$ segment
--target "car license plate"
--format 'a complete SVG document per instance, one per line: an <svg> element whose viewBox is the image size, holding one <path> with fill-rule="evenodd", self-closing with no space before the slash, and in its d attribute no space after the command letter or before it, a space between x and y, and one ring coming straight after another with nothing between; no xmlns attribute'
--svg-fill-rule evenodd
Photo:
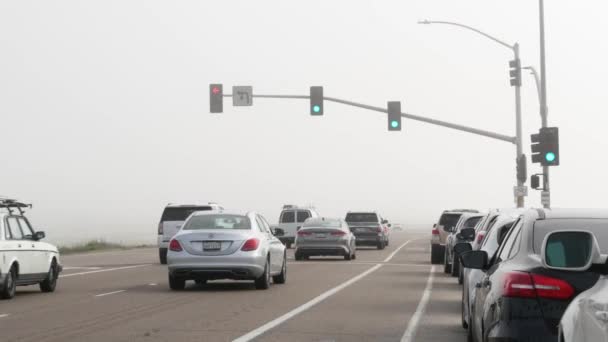
<svg viewBox="0 0 608 342"><path fill-rule="evenodd" d="M221 242L217 241L205 241L207 242L203 242L203 250L207 251L208 250L216 250L216 251L221 249Z"/></svg>
<svg viewBox="0 0 608 342"><path fill-rule="evenodd" d="M327 234L323 233L317 233L315 236L318 238L326 238L327 236Z"/></svg>

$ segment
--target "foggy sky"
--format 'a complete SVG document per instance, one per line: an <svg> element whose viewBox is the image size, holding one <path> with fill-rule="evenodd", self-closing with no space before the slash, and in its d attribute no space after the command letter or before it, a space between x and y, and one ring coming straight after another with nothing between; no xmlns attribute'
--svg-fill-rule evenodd
<svg viewBox="0 0 608 342"><path fill-rule="evenodd" d="M415 24L420 19L449 20L475 26L506 41L521 43L522 64L539 66L537 1L426 0L412 1L149 1L5 1L0 1L0 137L4 151L0 155L0 194L35 203L30 215L35 227L45 230L51 241L63 243L94 237L134 241L154 241L159 217L166 202L216 202L235 210L257 210L275 223L283 203L314 204L324 216L343 216L348 209L376 209L392 221L432 224L443 209L455 207L487 208L514 206L515 146L508 143L404 119L402 132L387 132L386 115L327 102L324 117L309 117L307 100L254 99L254 107L232 107L230 99L225 99L223 115L209 115L208 83L222 83L227 91L234 85L252 85L255 93L308 94L309 85L324 85L325 95L385 107L387 101L402 101L402 111L511 135L515 133L514 92L507 77L511 51L475 34L447 26ZM560 127L561 166L552 168L553 207L602 207L608 186L603 178L606 171L606 80L608 76L605 14L608 6L603 1L548 1L546 5L549 123ZM530 157L529 135L540 126L537 94L533 79L525 72L522 93L524 121L524 151ZM531 191L525 205L540 206L540 193ZM529 164L529 174L540 172L538 164Z"/></svg>

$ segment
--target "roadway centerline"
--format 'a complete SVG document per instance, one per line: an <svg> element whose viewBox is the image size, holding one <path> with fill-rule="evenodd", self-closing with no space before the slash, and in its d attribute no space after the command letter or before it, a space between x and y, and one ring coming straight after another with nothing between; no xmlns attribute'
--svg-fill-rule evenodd
<svg viewBox="0 0 608 342"><path fill-rule="evenodd" d="M115 294L121 293L127 291L125 290L119 290L115 291L106 293L102 293L102 294L95 295L95 297L102 297L110 295Z"/></svg>
<svg viewBox="0 0 608 342"><path fill-rule="evenodd" d="M302 305L271 321L237 338L232 342L248 342L256 338L296 316L320 303L370 274L381 268L384 265L381 263L376 263L375 265L362 273L331 289L316 297ZM414 240L408 240L400 246L383 261L386 262L390 261L396 254L400 250Z"/></svg>
<svg viewBox="0 0 608 342"><path fill-rule="evenodd" d="M4 318L9 316L9 314L0 314L0 318Z"/></svg>
<svg viewBox="0 0 608 342"><path fill-rule="evenodd" d="M413 342L420 320L424 314L429 301L433 283L435 270L435 266L431 266L430 272L424 292L422 297L420 301L414 314L410 320L402 338L400 342Z"/></svg>

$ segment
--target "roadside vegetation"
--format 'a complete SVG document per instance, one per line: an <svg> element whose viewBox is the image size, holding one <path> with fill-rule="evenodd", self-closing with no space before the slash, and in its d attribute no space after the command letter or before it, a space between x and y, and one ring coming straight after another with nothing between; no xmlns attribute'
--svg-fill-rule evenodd
<svg viewBox="0 0 608 342"><path fill-rule="evenodd" d="M84 253L97 251L112 250L121 250L137 248L141 248L150 247L150 245L141 244L137 245L127 245L119 243L109 242L100 239L98 240L92 240L81 243L66 246L62 246L58 247L60 254L67 254Z"/></svg>

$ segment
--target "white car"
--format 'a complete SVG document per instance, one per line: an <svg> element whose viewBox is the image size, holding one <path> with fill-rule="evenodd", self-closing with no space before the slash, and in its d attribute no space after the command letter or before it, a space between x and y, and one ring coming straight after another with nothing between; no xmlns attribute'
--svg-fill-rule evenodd
<svg viewBox="0 0 608 342"><path fill-rule="evenodd" d="M562 317L559 327L559 342L581 342L585 341L594 342L608 342L608 276L605 275L600 277L595 286L580 294L571 302L566 311Z"/></svg>
<svg viewBox="0 0 608 342"><path fill-rule="evenodd" d="M279 218L279 223L277 227L284 231L284 235L279 238L289 249L295 242L297 232L302 226L305 221L310 218L318 218L320 216L314 207L310 206L284 205Z"/></svg>
<svg viewBox="0 0 608 342"><path fill-rule="evenodd" d="M186 281L193 280L200 285L209 280L226 279L241 280L253 280L257 289L267 289L271 282L282 284L286 282L287 272L286 247L274 234L281 235L282 231L277 228L273 233L265 218L253 211L245 214L221 211L202 211L193 213L186 221L183 226L170 242L167 257L169 276L169 287L174 290L181 290L185 288Z"/></svg>
<svg viewBox="0 0 608 342"><path fill-rule="evenodd" d="M159 259L161 264L166 264L167 253L169 242L173 236L177 233L182 226L185 220L195 211L216 210L220 210L224 209L219 205L211 202L207 204L168 204L164 209L158 227L158 235L157 242L159 250Z"/></svg>
<svg viewBox="0 0 608 342"><path fill-rule="evenodd" d="M33 285L38 284L43 292L53 292L56 287L58 276L62 269L57 248L51 244L40 241L46 236L42 231L34 232L28 220L24 215L24 209L32 206L14 200L0 199L0 209L7 212L0 213L0 298L9 299L15 296L17 286Z"/></svg>

